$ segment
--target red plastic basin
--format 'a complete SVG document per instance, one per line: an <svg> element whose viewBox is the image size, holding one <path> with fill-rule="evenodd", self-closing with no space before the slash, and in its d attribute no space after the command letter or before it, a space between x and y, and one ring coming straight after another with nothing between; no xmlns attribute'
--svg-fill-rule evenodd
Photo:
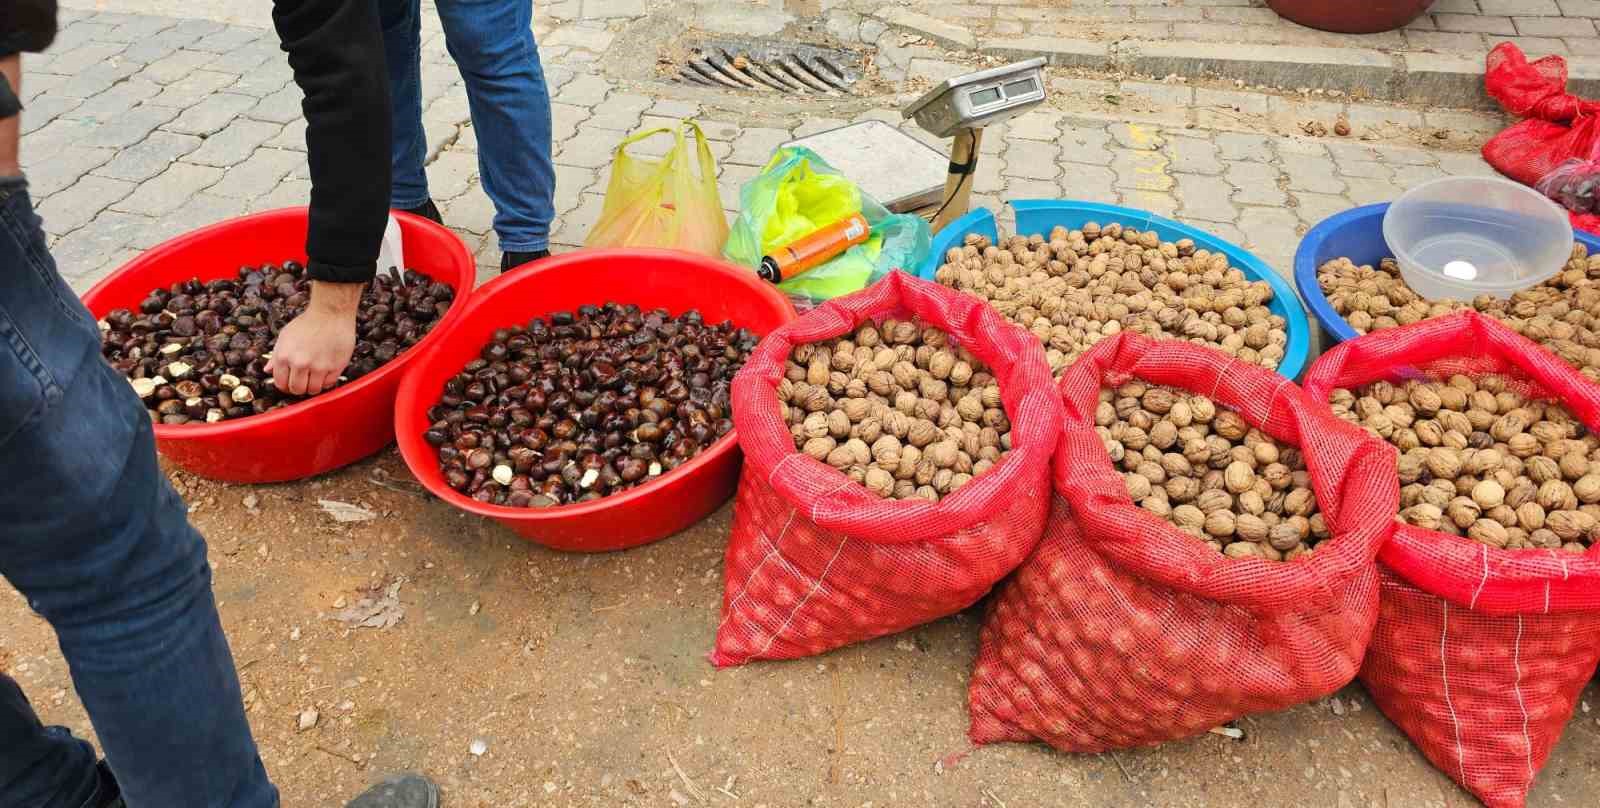
<svg viewBox="0 0 1600 808"><path fill-rule="evenodd" d="M709 323L726 320L764 336L796 316L789 299L748 270L694 254L662 250L610 249L578 251L540 261L535 267L499 277L480 288L430 352L413 364L402 382L395 403L396 438L404 460L418 480L436 496L465 511L495 519L527 539L560 550L592 552L626 549L669 536L699 521L726 501L735 490L741 457L733 431L688 462L650 482L599 500L537 510L482 504L446 486L435 451L422 437L429 424L426 413L440 398L445 382L475 357L496 329L588 304L635 304L645 309L664 308L674 315L697 308Z"/></svg>
<svg viewBox="0 0 1600 808"><path fill-rule="evenodd" d="M417 271L456 288L456 298L443 319L419 344L359 380L297 404L246 418L201 425L155 425L157 449L179 467L201 476L230 482L257 483L299 479L335 469L375 453L394 439L393 398L406 366L431 348L462 312L477 276L474 259L463 243L450 231L425 219L396 212L403 233L406 262ZM307 209L291 208L254 214L214 224L160 244L112 273L82 296L85 304L98 319L115 308L136 308L153 288L197 277L203 281L234 276L240 266L306 260Z"/></svg>

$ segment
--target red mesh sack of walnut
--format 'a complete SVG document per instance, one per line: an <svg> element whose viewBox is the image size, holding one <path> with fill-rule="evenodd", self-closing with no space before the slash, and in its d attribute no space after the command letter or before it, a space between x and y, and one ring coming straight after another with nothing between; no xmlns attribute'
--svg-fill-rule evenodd
<svg viewBox="0 0 1600 808"><path fill-rule="evenodd" d="M1389 532L1397 502L1394 451L1315 404L1290 380L1207 347L1124 334L1100 342L1067 371L1060 383L1066 419L1054 463L1054 504L1041 545L997 593L981 633L981 647L970 684L971 739L976 743L1040 740L1066 752L1093 752L1150 745L1199 734L1242 715L1285 708L1331 694L1354 679L1376 617L1378 580L1374 556ZM1229 556L1133 501L1095 426L1101 389L1122 387L1135 379L1209 397L1264 434L1300 452L1329 537L1293 560Z"/></svg>
<svg viewBox="0 0 1600 808"><path fill-rule="evenodd" d="M725 593L712 662L720 668L760 659L799 658L900 631L958 612L978 601L1031 552L1039 539L1048 507L1050 459L1060 425L1060 407L1039 342L976 298L896 272L864 290L829 302L764 338L733 382L734 423L745 458L725 562ZM777 394L794 348L853 333L861 324L889 319L919 319L980 360L993 375L1010 429L1010 451L982 473L939 500L883 498L835 467L797 449Z"/></svg>
<svg viewBox="0 0 1600 808"><path fill-rule="evenodd" d="M1600 663L1600 543L1578 554L1564 549L1499 549L1475 539L1401 523L1378 557L1381 579L1379 620L1360 677L1381 709L1435 765L1492 808L1524 805L1529 789L1572 714L1581 691ZM1600 429L1600 388L1549 352L1492 319L1469 311L1380 332L1341 344L1323 356L1307 373L1307 394L1326 402L1335 390L1357 388L1376 382L1494 375L1508 379L1523 398L1556 401L1588 430Z"/></svg>

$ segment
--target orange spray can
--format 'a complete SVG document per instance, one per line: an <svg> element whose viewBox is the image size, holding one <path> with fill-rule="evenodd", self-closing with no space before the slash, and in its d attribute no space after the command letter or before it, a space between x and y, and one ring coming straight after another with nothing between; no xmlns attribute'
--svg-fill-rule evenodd
<svg viewBox="0 0 1600 808"><path fill-rule="evenodd" d="M760 278L776 283L795 277L824 263L855 245L866 241L870 234L870 227L863 215L857 213L774 250L772 254L764 256L757 271Z"/></svg>

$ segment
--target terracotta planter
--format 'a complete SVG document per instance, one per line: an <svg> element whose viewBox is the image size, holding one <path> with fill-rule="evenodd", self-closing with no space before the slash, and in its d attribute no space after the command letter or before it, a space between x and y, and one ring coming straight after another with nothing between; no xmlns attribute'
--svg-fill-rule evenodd
<svg viewBox="0 0 1600 808"><path fill-rule="evenodd" d="M1321 30L1344 33L1375 33L1397 29L1414 20L1427 10L1434 0L1367 0L1363 2L1348 0L1267 0L1267 5L1283 17L1296 23Z"/></svg>

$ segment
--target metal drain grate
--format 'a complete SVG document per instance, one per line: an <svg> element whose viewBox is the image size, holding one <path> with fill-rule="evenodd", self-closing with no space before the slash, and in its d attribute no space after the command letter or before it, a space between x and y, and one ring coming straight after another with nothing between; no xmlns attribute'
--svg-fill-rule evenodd
<svg viewBox="0 0 1600 808"><path fill-rule="evenodd" d="M801 95L820 95L837 96L850 93L850 88L861 76L861 57L848 50L756 40L709 39L690 44L686 61L679 66L677 78L683 82L719 88Z"/></svg>

